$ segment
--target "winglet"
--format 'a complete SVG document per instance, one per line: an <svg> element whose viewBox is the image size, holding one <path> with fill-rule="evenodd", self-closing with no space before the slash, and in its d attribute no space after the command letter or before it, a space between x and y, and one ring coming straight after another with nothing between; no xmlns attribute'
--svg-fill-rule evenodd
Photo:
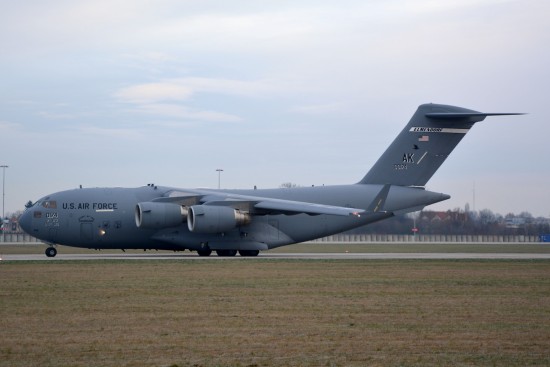
<svg viewBox="0 0 550 367"><path fill-rule="evenodd" d="M382 212L391 186L390 184L385 184L383 187L371 203L367 209L368 212Z"/></svg>

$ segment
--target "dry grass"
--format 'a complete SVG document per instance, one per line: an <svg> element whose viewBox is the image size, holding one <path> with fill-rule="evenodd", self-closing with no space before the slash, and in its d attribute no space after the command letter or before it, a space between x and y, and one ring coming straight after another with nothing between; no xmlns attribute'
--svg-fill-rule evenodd
<svg viewBox="0 0 550 367"><path fill-rule="evenodd" d="M488 365L517 366L550 364L550 261L307 261L247 259L243 261L113 261L0 263L0 366L309 366Z"/></svg>

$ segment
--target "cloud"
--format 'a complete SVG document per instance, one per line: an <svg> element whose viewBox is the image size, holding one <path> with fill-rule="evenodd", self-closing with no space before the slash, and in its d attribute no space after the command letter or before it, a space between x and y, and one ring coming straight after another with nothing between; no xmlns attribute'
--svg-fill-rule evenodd
<svg viewBox="0 0 550 367"><path fill-rule="evenodd" d="M36 113L38 116L51 120L59 120L64 119L62 120L72 119L76 118L76 116L71 114L65 113L56 113L45 111L40 111Z"/></svg>
<svg viewBox="0 0 550 367"><path fill-rule="evenodd" d="M175 81L189 87L198 92L211 93L230 95L236 95L250 97L255 97L271 95L279 93L284 93L286 89L285 85L272 79L264 79L252 81L218 78L211 78L192 77L188 78L178 79Z"/></svg>
<svg viewBox="0 0 550 367"><path fill-rule="evenodd" d="M120 89L120 90L115 93L115 97L124 102L140 104L145 103L149 103L161 101L171 101L169 100L182 101L188 99L193 93L192 89L180 84L172 82L163 82L159 83L149 83L136 85Z"/></svg>
<svg viewBox="0 0 550 367"><path fill-rule="evenodd" d="M149 28L143 28L143 37L170 41L185 40L194 47L198 47L203 49L215 47L224 49L238 47L250 48L251 43L263 49L272 49L276 44L293 42L315 35L317 23L305 20L312 20L314 14L300 11L291 11L286 10L265 11L252 13L244 11L239 14L204 13L176 18Z"/></svg>
<svg viewBox="0 0 550 367"><path fill-rule="evenodd" d="M146 103L169 101L183 101L188 99L193 95L199 93L206 93L252 97L258 97L271 95L285 92L288 86L279 81L267 79L252 81L218 78L191 77L187 78L177 78L151 83L138 84L120 89L114 93L115 97L124 102L135 103L139 104Z"/></svg>
<svg viewBox="0 0 550 367"><path fill-rule="evenodd" d="M176 46L185 49L217 49L248 48L252 50L258 47L268 51L275 42L296 39L302 34L311 35L315 34L314 22L304 21L303 17L312 18L305 10L296 13L284 7L272 6L257 7L241 1L233 2L226 6L206 0L197 5L188 2L174 1L157 1L102 0L73 2L59 1L40 2L31 0L22 4L16 3L4 7L0 20L0 37L9 56L11 50L16 50L19 55L23 53L56 55L77 50L111 50L121 49L126 53L141 50L149 51L151 46L172 49Z"/></svg>
<svg viewBox="0 0 550 367"><path fill-rule="evenodd" d="M318 104L310 105L296 106L290 109L291 112L295 112L310 115L321 115L329 113L334 113L342 111L344 107L344 103L327 103L323 104Z"/></svg>
<svg viewBox="0 0 550 367"><path fill-rule="evenodd" d="M13 123L14 122L2 121L0 119L0 131L4 133L2 134L7 134L7 133L12 131L19 130L22 126L21 124Z"/></svg>
<svg viewBox="0 0 550 367"><path fill-rule="evenodd" d="M193 110L185 106L165 103L153 103L151 104L145 104L137 106L137 111L153 115L176 118L180 118L184 120L193 120L215 122L235 122L242 121L242 118L234 115L212 111L205 111Z"/></svg>
<svg viewBox="0 0 550 367"><path fill-rule="evenodd" d="M455 0L441 1L433 0L407 1L397 0L395 1L386 1L381 3L381 10L386 14L391 14L393 18L396 13L401 14L405 14L409 17L424 14L429 14L456 11L463 9L483 8L492 4L510 2L514 0Z"/></svg>
<svg viewBox="0 0 550 367"><path fill-rule="evenodd" d="M3 52L0 61L3 85L0 101L0 139L10 165L17 160L30 172L37 168L33 149L20 150L21 142L43 150L46 142L63 142L46 147L61 158L69 150L83 155L92 150L97 161L134 160L135 141L146 141L151 152L165 152L168 140L174 139L173 150L208 140L212 145L210 161L201 156L192 161L199 167L216 167L239 156L252 143L259 165L247 164L248 171L260 172L265 185L283 181L265 175L263 158L283 172L296 173L296 183L314 180L298 176L310 172L294 165L302 143L327 147L320 159L327 168L320 171L318 180L328 183L321 172L338 171L332 180L356 179L356 169L374 162L419 103L434 101L487 111L502 111L507 104L512 111L526 111L533 114L521 119L521 127L476 127L476 134L464 140L480 144L461 145L462 152L456 152L457 163L447 162L439 176L452 177L467 161L475 174L486 171L487 161L470 158L493 150L504 163L496 161L491 166L542 183L549 181L529 174L546 166L540 150L548 131L545 104L548 89L550 54L547 47L550 35L547 18L550 3L537 0L492 0L346 1L344 5L328 1L279 2L142 0L46 1L7 2L0 13L0 42ZM503 146L516 146L518 130L530 143L511 158L501 146L485 143L494 135L514 137ZM86 172L81 164L62 166L68 177L55 176L55 184L71 183L77 171ZM346 140L360 159L356 163L336 148L335 139ZM158 153L140 156L139 165L158 167ZM181 154L163 155L168 167L181 165ZM105 178L115 185L116 170L105 164ZM190 180L169 170L169 183ZM274 157L268 153L282 144L286 146ZM547 213L548 202L532 201ZM247 143L236 151L234 142L246 139ZM249 185L250 175L245 173L240 183ZM117 170L131 176L131 167ZM342 129L344 122L352 129ZM447 185L438 185L445 192Z"/></svg>
<svg viewBox="0 0 550 367"><path fill-rule="evenodd" d="M57 55L64 52L73 53L77 50L120 50L124 53L141 52L165 61L166 50L181 50L195 56L197 51L209 50L217 54L229 52L235 54L240 52L275 55L290 49L297 52L312 45L326 45L327 40L344 40L354 33L358 40L366 41L380 30L387 33L388 29L384 24L391 23L391 28L400 28L403 23L417 22L418 16L433 17L443 22L455 20L445 14L469 9L473 11L509 1L503 0L492 0L438 1L432 0L412 1L348 1L345 6L329 2L320 2L312 6L306 2L261 3L261 5L237 0L224 5L213 1L202 1L197 3L177 1L113 0L80 1L76 2L54 1L43 2L30 0L5 6L0 17L0 37L7 57L22 54L22 50Z"/></svg>
<svg viewBox="0 0 550 367"><path fill-rule="evenodd" d="M206 110L202 110L189 106L191 97L200 94L218 94L253 98L264 97L272 95L283 94L287 91L288 87L282 83L267 79L252 81L248 81L232 79L195 77L169 79L157 82L137 84L119 89L113 95L118 101L135 105L134 111L158 116L173 117L189 120L227 122L235 122L242 121L241 117L228 113Z"/></svg>
<svg viewBox="0 0 550 367"><path fill-rule="evenodd" d="M146 134L142 131L136 128L103 128L96 126L86 125L82 125L77 128L80 134L87 136L93 135L94 136L100 136L106 138L112 139L137 140L141 140L146 138Z"/></svg>

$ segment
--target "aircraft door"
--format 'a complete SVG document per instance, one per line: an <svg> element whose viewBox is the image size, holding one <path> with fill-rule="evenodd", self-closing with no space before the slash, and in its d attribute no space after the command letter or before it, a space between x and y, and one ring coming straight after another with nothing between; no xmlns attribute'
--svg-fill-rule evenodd
<svg viewBox="0 0 550 367"><path fill-rule="evenodd" d="M93 226L94 218L90 216L84 216L80 218L79 217L80 227L80 233L81 241L86 242L92 242L94 238L93 237Z"/></svg>
<svg viewBox="0 0 550 367"><path fill-rule="evenodd" d="M80 226L80 230L81 240L84 242L91 242L93 239L93 226L91 222L81 222Z"/></svg>

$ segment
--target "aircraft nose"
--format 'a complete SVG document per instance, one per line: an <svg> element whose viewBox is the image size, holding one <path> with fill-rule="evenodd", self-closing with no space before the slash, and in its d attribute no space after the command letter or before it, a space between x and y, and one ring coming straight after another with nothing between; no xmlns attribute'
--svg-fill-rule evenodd
<svg viewBox="0 0 550 367"><path fill-rule="evenodd" d="M19 219L19 225L26 233L30 234L32 229L32 210L28 209L23 213Z"/></svg>

